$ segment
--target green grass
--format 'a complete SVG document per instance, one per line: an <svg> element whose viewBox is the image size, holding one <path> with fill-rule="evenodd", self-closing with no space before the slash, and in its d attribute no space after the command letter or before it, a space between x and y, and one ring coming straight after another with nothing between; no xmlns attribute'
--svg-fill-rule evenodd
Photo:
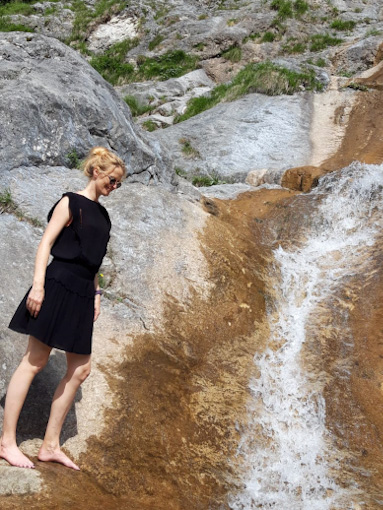
<svg viewBox="0 0 383 510"><path fill-rule="evenodd" d="M130 109L133 116L135 117L145 114L143 113L151 112L155 107L151 105L142 105L137 99L137 98L131 95L124 96L124 100L128 105Z"/></svg>
<svg viewBox="0 0 383 510"><path fill-rule="evenodd" d="M377 29L371 29L367 31L364 37L366 38L372 36L378 36L382 34L382 31L381 31Z"/></svg>
<svg viewBox="0 0 383 510"><path fill-rule="evenodd" d="M164 38L161 34L157 34L154 38L154 39L150 41L148 45L148 49L151 51L161 43L164 39Z"/></svg>
<svg viewBox="0 0 383 510"><path fill-rule="evenodd" d="M310 51L314 52L316 51L320 51L328 47L329 46L335 46L340 44L344 41L342 39L333 37L328 34L319 34L311 36L311 40Z"/></svg>
<svg viewBox="0 0 383 510"><path fill-rule="evenodd" d="M200 156L200 152L199 154L198 150L193 147L192 146L190 140L189 140L185 138L180 138L179 142L182 146L182 151L184 155L190 158L199 158Z"/></svg>
<svg viewBox="0 0 383 510"><path fill-rule="evenodd" d="M352 82L347 85L347 88L351 88L351 89L359 91L364 91L362 92L368 91L368 87L365 85L360 83L354 82Z"/></svg>
<svg viewBox="0 0 383 510"><path fill-rule="evenodd" d="M37 219L24 214L15 202L12 196L11 191L7 188L0 192L0 214L5 213L14 214L17 218L17 219L21 221L25 221L30 224L36 227L42 227L43 225L40 220Z"/></svg>
<svg viewBox="0 0 383 510"><path fill-rule="evenodd" d="M280 21L295 17L299 17L306 13L309 9L309 5L306 1L302 0L295 0L294 2L290 0L273 0L270 5L271 9L278 12L277 16Z"/></svg>
<svg viewBox="0 0 383 510"><path fill-rule="evenodd" d="M113 85L116 85L121 82L128 81L134 74L134 66L125 62L126 55L128 51L138 44L137 38L132 40L128 39L127 40L117 43L110 47L104 54L98 55L94 55L90 61L90 64L108 81Z"/></svg>
<svg viewBox="0 0 383 510"><path fill-rule="evenodd" d="M222 57L232 62L238 62L241 60L242 56L242 51L240 47L238 46L232 46L232 47L222 53Z"/></svg>
<svg viewBox="0 0 383 510"><path fill-rule="evenodd" d="M298 41L294 38L289 39L291 40L287 40L286 44L284 44L281 48L282 52L290 54L296 54L303 53L306 49L306 42L300 41Z"/></svg>
<svg viewBox="0 0 383 510"><path fill-rule="evenodd" d="M354 29L356 25L356 22L351 20L344 20L339 19L335 20L331 23L330 28L331 28L338 31L350 31Z"/></svg>
<svg viewBox="0 0 383 510"><path fill-rule="evenodd" d="M269 31L267 31L262 37L261 42L273 42L275 40L276 36L275 34Z"/></svg>
<svg viewBox="0 0 383 510"><path fill-rule="evenodd" d="M197 176L193 177L192 182L193 185L197 187L206 187L225 183L222 181L220 181L218 177L214 177L206 175L202 175L204 176Z"/></svg>
<svg viewBox="0 0 383 510"><path fill-rule="evenodd" d="M76 149L74 147L66 156L67 161L68 159L69 168L73 169L74 168L79 169L80 167L81 161L78 154L77 153Z"/></svg>
<svg viewBox="0 0 383 510"><path fill-rule="evenodd" d="M158 127L155 123L155 122L151 120L148 120L144 122L143 121L142 125L145 130L151 132L152 132L159 128Z"/></svg>
<svg viewBox="0 0 383 510"><path fill-rule="evenodd" d="M188 72L196 69L197 65L198 57L187 54L181 50L174 50L159 56L151 58L143 56L138 60L138 68L133 77L135 81L141 81L153 79L165 80L182 76Z"/></svg>
<svg viewBox="0 0 383 510"><path fill-rule="evenodd" d="M27 16L35 13L35 9L33 7L30 3L16 1L12 1L3 5L4 4L0 4L0 17L10 15L14 15L19 14Z"/></svg>
<svg viewBox="0 0 383 510"><path fill-rule="evenodd" d="M185 113L175 118L175 122L181 122L206 110L211 108L221 102L233 101L247 94L257 92L269 95L292 94L299 91L303 88L307 90L315 90L319 91L323 89L323 85L316 80L314 71L310 70L301 73L295 72L266 61L258 64L249 64L237 74L235 78L228 84L223 84L219 85L212 90L209 96L203 96L196 98L192 98L188 103Z"/></svg>
<svg viewBox="0 0 383 510"><path fill-rule="evenodd" d="M9 17L5 16L1 16L0 19L0 32L10 32L14 31L27 32L34 32L34 30L33 29L22 24L17 23L13 23Z"/></svg>

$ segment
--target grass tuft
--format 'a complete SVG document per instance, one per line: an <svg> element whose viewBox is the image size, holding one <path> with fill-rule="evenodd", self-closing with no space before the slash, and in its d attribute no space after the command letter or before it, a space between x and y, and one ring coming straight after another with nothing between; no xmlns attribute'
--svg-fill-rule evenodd
<svg viewBox="0 0 383 510"><path fill-rule="evenodd" d="M345 20L337 19L332 22L330 26L333 29L339 31L350 31L354 29L356 25L356 22L351 20Z"/></svg>
<svg viewBox="0 0 383 510"><path fill-rule="evenodd" d="M319 91L323 89L323 85L315 78L315 73L312 69L302 73L295 72L266 61L258 64L249 64L239 72L233 80L228 84L223 84L219 85L212 90L208 96L203 96L189 100L185 113L175 118L175 122L181 122L206 110L211 108L221 102L228 101L233 101L247 94L256 92L268 95L293 94L303 89Z"/></svg>

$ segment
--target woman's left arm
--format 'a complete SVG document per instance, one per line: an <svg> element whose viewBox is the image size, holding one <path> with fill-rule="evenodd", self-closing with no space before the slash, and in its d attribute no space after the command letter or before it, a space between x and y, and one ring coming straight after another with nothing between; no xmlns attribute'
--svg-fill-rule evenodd
<svg viewBox="0 0 383 510"><path fill-rule="evenodd" d="M94 321L96 321L100 314L101 297L100 293L96 294L96 291L100 291L101 290L99 285L98 276L98 272L95 276L94 281L95 290L94 307Z"/></svg>

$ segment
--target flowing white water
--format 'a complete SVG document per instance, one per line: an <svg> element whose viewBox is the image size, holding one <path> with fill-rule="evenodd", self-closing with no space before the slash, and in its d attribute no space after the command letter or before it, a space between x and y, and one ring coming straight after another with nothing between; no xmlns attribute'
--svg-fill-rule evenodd
<svg viewBox="0 0 383 510"><path fill-rule="evenodd" d="M277 510L324 510L361 508L362 501L349 490L340 488L333 477L339 467L334 458L336 453L325 425L326 408L323 396L324 376L319 373L307 373L302 362L302 348L307 338L307 331L317 306L331 298L336 289L351 276L362 271L366 256L383 224L383 166L354 164L339 173L331 174L322 179L319 186L311 193L317 202L310 231L304 230L305 241L297 247L286 250L280 247L274 251L273 275L276 297L269 314L271 335L268 349L253 359L259 376L250 383L253 399L249 415L249 429L243 437L239 450L246 473L243 480L246 489L231 499L232 510L272 509ZM296 200L308 198L303 196Z"/></svg>

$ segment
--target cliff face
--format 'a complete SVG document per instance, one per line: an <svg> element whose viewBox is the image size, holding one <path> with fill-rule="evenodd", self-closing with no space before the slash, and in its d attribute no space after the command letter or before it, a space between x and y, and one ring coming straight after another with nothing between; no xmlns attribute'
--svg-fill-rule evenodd
<svg viewBox="0 0 383 510"><path fill-rule="evenodd" d="M122 98L73 50L54 39L35 34L12 33L1 36L1 186L0 247L2 292L0 302L0 390L3 397L9 379L23 352L26 340L6 329L12 312L28 287L32 275L34 255L49 208L66 190L78 191L85 183L75 167L89 146L100 143L117 150L130 166L129 182L105 202L113 222L112 238L103 269L106 290L102 313L94 334L94 371L80 391L63 430L63 445L82 467L82 473L71 473L60 466L40 465L34 472L13 469L1 460L0 505L4 510L27 505L33 509L70 507L195 510L233 508L232 496L242 491L248 467L239 448L249 430L250 381L260 377L259 369L253 364L253 356L281 345L268 341L270 330L268 313L275 303L277 280L271 280L274 252L278 246L301 245L316 214L316 197L309 194L304 207L294 197L316 185L320 176L356 161L381 164L383 157L381 138L381 100L380 7L373 3L339 2L316 2L304 18L292 17L285 32L272 27L274 42L261 41L277 14L267 3L221 7L206 2L163 4L169 11L156 18L149 5L144 26L155 28L163 38L153 53L157 57L176 46L190 52L197 43L205 75L197 79L207 88L232 77L242 65L271 58L300 73L311 54L281 55L280 50L290 37L309 37L309 13L317 35L334 20L329 15L357 22L354 29L345 33L344 44L314 54L326 62L325 68L314 65L314 75L328 85L323 93L308 92L271 97L256 93L217 106L186 121L150 135L138 128ZM349 487L355 482L372 509L377 508L381 486L381 421L377 409L381 407L379 331L381 327L379 249L377 244L367 277L357 276L335 296L348 311L354 345L348 355L348 374L338 370L345 355L344 339L322 326L339 316L331 304L317 326L323 333L312 336L302 360L307 371L317 372L310 356L315 352L329 378L323 392L326 403L326 425L334 444L350 461L339 465L336 481ZM25 453L35 456L42 437L52 394L63 371L64 355L56 351L44 372L35 379L21 418L18 438ZM196 174L244 181L250 170L249 185L203 189L204 197L185 180L176 176L173 165L190 177ZM110 22L105 18L90 26L86 43L96 53L110 46L111 30L104 40L96 36L98 27ZM160 90L190 92L185 83L175 81L141 86L140 98ZM126 53L126 59L140 62L140 52L146 52L154 31ZM126 21L139 20L141 6L132 6L118 15ZM235 44L243 55L235 64L221 54ZM232 200L219 200L213 195L234 196L239 190L252 190ZM261 183L280 183L286 188L255 188ZM63 29L70 33L72 17L68 14ZM346 68L355 75L351 78L338 76ZM52 25L39 24L42 33ZM263 436L258 429L254 444ZM112 28L118 22L110 13ZM183 40L175 36L182 27ZM185 153L186 141L193 150ZM261 35L243 40L258 31Z"/></svg>

